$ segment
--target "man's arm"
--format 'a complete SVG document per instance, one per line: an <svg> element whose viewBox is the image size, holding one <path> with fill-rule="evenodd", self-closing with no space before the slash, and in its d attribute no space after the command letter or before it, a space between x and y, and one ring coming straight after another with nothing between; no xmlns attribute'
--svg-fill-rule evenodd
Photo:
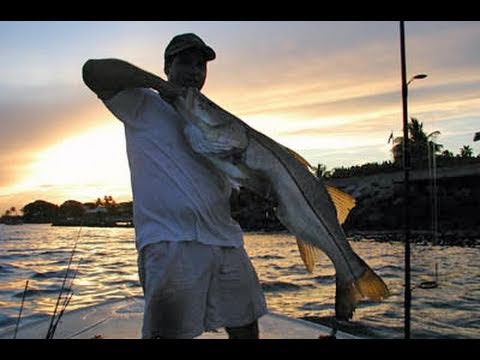
<svg viewBox="0 0 480 360"><path fill-rule="evenodd" d="M122 90L141 87L152 88L158 91L160 95L167 101L171 101L180 94L180 89L157 76L122 60L116 59L97 59L99 60L90 59L83 65L82 72L84 82L100 99L105 100L109 99Z"/></svg>

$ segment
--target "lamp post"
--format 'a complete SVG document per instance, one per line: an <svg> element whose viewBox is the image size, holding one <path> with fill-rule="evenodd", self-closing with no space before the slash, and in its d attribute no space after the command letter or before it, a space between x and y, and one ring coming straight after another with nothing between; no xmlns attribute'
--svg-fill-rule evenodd
<svg viewBox="0 0 480 360"><path fill-rule="evenodd" d="M423 79L427 77L427 74L418 74L416 75L411 78L410 79L407 83L407 86L413 81L416 79Z"/></svg>
<svg viewBox="0 0 480 360"><path fill-rule="evenodd" d="M400 20L400 37L401 59L402 92L403 124L403 154L404 176L404 234L405 252L404 256L405 266L404 312L404 337L409 340L410 336L410 314L411 298L410 275L410 255L409 222L408 212L409 194L409 156L408 147L409 143L408 134L407 92L406 70L405 55L404 22Z"/></svg>
<svg viewBox="0 0 480 360"><path fill-rule="evenodd" d="M410 338L410 315L411 301L410 248L410 220L408 212L410 199L409 198L409 182L410 160L410 155L408 129L408 108L407 104L408 92L408 85L416 79L423 79L428 76L425 74L418 74L414 76L407 82L406 77L405 43L404 21L400 21L400 39L401 61L402 90L403 124L403 151L404 173L404 231L405 253L405 280L404 303L405 318L404 319L404 332L406 340Z"/></svg>

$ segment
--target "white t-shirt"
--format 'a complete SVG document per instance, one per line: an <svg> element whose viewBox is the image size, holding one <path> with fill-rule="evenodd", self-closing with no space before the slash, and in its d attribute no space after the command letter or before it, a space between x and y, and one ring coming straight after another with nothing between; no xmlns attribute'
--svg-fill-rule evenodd
<svg viewBox="0 0 480 360"><path fill-rule="evenodd" d="M125 89L103 103L124 124L133 198L133 210L136 239L136 246L139 251L148 244L164 241L177 241L194 240L205 244L238 247L243 245L243 233L238 223L231 218L230 203L231 187L227 179L206 160L192 150L185 140L183 133L183 120L170 105L161 98L155 90L145 88Z"/></svg>

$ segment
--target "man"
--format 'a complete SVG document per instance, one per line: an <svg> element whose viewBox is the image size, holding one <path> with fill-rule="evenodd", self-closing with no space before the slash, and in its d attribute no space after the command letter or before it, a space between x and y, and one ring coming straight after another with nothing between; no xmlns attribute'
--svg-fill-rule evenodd
<svg viewBox="0 0 480 360"><path fill-rule="evenodd" d="M267 312L264 296L256 273L244 248L242 229L231 217L229 199L232 191L228 181L205 160L191 150L183 136L183 121L169 103L179 95L179 88L190 87L202 88L206 80L207 62L216 58L215 52L196 35L191 33L174 36L165 50L164 68L168 81L124 61L116 59L88 60L83 67L83 81L103 102L108 109L124 124L134 206L134 219L140 281L144 290L145 302L142 338L193 338L207 331L225 327L230 339L258 339L258 318Z"/></svg>

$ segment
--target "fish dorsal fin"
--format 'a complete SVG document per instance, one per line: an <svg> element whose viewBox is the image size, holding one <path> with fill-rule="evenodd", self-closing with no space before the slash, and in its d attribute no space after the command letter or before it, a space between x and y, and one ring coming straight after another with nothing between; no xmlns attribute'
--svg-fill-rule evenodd
<svg viewBox="0 0 480 360"><path fill-rule="evenodd" d="M286 148L301 164L313 171L315 170L313 166L304 158L299 154L293 150L289 148Z"/></svg>
<svg viewBox="0 0 480 360"><path fill-rule="evenodd" d="M314 265L315 267L315 262L317 257L318 249L309 243L303 241L297 237L296 238L296 239L301 258L306 268L309 273L313 273Z"/></svg>
<svg viewBox="0 0 480 360"><path fill-rule="evenodd" d="M348 215L350 211L355 205L356 202L354 197L347 193L337 188L327 185L326 184L326 188L334 204L337 211L337 218L340 224L344 222ZM311 170L314 170L313 166L304 158L299 154L290 148L286 148L300 163Z"/></svg>
<svg viewBox="0 0 480 360"><path fill-rule="evenodd" d="M337 188L332 186L327 185L325 186L334 204L337 211L337 218L339 223L342 224L346 219L351 209L355 207L356 201L354 197L347 193Z"/></svg>

